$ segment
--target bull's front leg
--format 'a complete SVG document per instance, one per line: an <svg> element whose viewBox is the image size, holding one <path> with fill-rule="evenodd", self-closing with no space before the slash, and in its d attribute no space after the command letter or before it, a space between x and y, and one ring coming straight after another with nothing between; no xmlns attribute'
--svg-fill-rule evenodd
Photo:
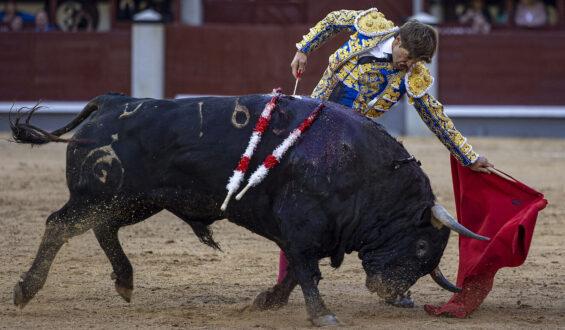
<svg viewBox="0 0 565 330"><path fill-rule="evenodd" d="M284 278L278 283L273 287L267 290L260 293L255 299L253 303L254 307L262 310L273 309L279 308L287 304L290 295L298 283L295 276L291 265L289 264L286 269L286 274Z"/></svg>
<svg viewBox="0 0 565 330"><path fill-rule="evenodd" d="M33 263L29 270L21 276L21 278L14 288L14 304L22 308L28 303L43 286L45 282L52 263L58 252L64 243L72 237L83 233L91 228L86 222L75 221L79 213L74 211L66 204L61 210L55 212L48 217L45 230L37 253Z"/></svg>
<svg viewBox="0 0 565 330"><path fill-rule="evenodd" d="M115 282L115 289L118 293L126 302L130 302L133 290L133 269L129 260L123 250L118 238L118 233L119 227L108 227L110 226L105 224L94 228L94 233L101 247L111 263L113 270L111 277Z"/></svg>
<svg viewBox="0 0 565 330"><path fill-rule="evenodd" d="M318 263L314 258L303 260L296 260L296 258L292 258L291 261L295 266L294 273L302 289L305 300L306 307L309 319L315 326L323 326L338 325L342 322L326 307L317 287L318 283L321 278L321 274L319 270Z"/></svg>

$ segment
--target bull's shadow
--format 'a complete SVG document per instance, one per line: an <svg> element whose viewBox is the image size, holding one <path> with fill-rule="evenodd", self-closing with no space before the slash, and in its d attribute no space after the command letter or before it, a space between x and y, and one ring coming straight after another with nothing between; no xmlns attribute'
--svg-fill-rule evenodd
<svg viewBox="0 0 565 330"><path fill-rule="evenodd" d="M233 199L222 212L221 206L226 196L226 186L251 139L256 138L259 119L271 96L212 97L172 100L136 99L114 93L94 98L75 119L57 131L47 132L29 123L33 110L23 122L20 116L11 124L14 140L21 143L42 144L50 142L68 142L66 174L70 197L66 204L48 217L44 234L34 262L15 287L14 303L22 308L44 285L51 264L62 245L70 238L91 229L112 265L116 290L126 301L130 301L133 288L133 269L118 240L118 229L142 221L162 210L168 210L190 225L201 241L215 249L220 249L209 228L214 221L225 218L275 242L284 252L290 264L286 277L278 284L257 296L254 307L265 309L277 308L286 304L291 291L299 284L303 292L309 317L316 326L338 324L339 320L324 304L317 285L321 277L318 261L329 256L333 267L339 267L346 253L357 251L367 275L366 287L391 304L405 306L414 304L405 293L421 277L429 274L446 289L459 290L446 281L437 267L448 240L450 229L471 237L483 239L459 225L435 200L428 178L406 150L378 124L347 108L328 102L312 125L272 167L268 176L238 201ZM285 139L320 104L319 100L280 95L248 165L250 169L257 168ZM71 139L60 138L83 122L80 128Z"/></svg>

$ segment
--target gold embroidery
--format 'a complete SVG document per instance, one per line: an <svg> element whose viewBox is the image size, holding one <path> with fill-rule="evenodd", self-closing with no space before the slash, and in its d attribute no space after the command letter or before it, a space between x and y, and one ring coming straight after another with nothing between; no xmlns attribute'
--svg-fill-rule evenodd
<svg viewBox="0 0 565 330"><path fill-rule="evenodd" d="M348 28L354 24L355 19L359 12L360 11L344 10L339 11L335 11L328 14L323 20L319 22L312 28L308 34L304 35L302 40L296 44L297 48L307 54L313 52L338 33Z"/></svg>
<svg viewBox="0 0 565 330"><path fill-rule="evenodd" d="M419 98L423 96L429 89L433 83L433 78L430 73L430 71L426 68L422 62L418 62L411 67L406 76L406 83L407 91L410 96L415 98Z"/></svg>
<svg viewBox="0 0 565 330"><path fill-rule="evenodd" d="M402 82L402 78L404 75L405 71L403 70L392 77L390 82L389 85L393 88L399 90L403 81Z"/></svg>
<svg viewBox="0 0 565 330"><path fill-rule="evenodd" d="M381 68L387 68L380 63L374 63L377 64L373 66L373 68L369 69L366 68L366 64L361 67L365 67L364 74L360 75L359 80L360 84L369 86L375 90L378 90L380 86L384 81L385 79L382 74L380 70L373 70L374 67Z"/></svg>
<svg viewBox="0 0 565 330"><path fill-rule="evenodd" d="M420 116L427 126L446 147L451 153L461 164L466 165L473 163L478 156L467 142L467 141L455 127L451 119L443 112L443 105L427 92L420 98L414 99L414 106Z"/></svg>
<svg viewBox="0 0 565 330"><path fill-rule="evenodd" d="M375 108L378 110L387 110L395 103L386 100L381 97L375 104L374 108Z"/></svg>
<svg viewBox="0 0 565 330"><path fill-rule="evenodd" d="M339 77L331 72L331 71L328 67L324 73L321 79L311 95L312 98L322 99L323 100L327 100L339 80Z"/></svg>
<svg viewBox="0 0 565 330"><path fill-rule="evenodd" d="M358 31L365 36L372 37L390 33L395 31L398 29L393 22L385 18L385 16L375 8L371 8L358 14L355 20L355 26Z"/></svg>
<svg viewBox="0 0 565 330"><path fill-rule="evenodd" d="M386 100L393 102L397 102L399 99L401 95L399 90L390 89L386 89L383 93L381 97Z"/></svg>
<svg viewBox="0 0 565 330"><path fill-rule="evenodd" d="M378 111L373 108L374 109L370 109L365 115L372 118L377 118L381 116L385 113L387 112L383 111Z"/></svg>

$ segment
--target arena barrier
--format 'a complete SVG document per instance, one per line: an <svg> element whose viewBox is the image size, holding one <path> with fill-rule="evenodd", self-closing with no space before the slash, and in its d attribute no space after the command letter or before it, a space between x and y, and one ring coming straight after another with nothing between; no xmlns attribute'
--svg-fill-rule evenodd
<svg viewBox="0 0 565 330"><path fill-rule="evenodd" d="M565 106L494 106L458 105L450 106L446 105L445 112L453 120L457 128L466 136L509 137L528 137L565 138ZM81 111L88 101L46 101L39 104L45 108L37 112L33 119L35 124L48 130L53 130L63 125ZM38 102L25 101L27 102L0 102L0 132L9 131L10 129L8 120L10 109L14 112L21 107L33 108ZM217 95L177 94L174 98L186 98L210 96L220 96ZM394 109L391 114L382 117L389 117L399 110L410 111L414 109ZM398 133L393 131L392 135L402 135L402 130ZM381 124L387 125L386 121Z"/></svg>

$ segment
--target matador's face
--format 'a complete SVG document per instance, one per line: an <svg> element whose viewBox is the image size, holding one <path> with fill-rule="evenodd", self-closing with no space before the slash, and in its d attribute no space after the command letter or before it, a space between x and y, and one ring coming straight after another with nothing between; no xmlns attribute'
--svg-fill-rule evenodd
<svg viewBox="0 0 565 330"><path fill-rule="evenodd" d="M399 70L403 70L408 68L418 61L415 59L411 58L410 54L408 50L402 47L402 43L400 39L400 36L396 36L392 44L392 63L395 68Z"/></svg>

